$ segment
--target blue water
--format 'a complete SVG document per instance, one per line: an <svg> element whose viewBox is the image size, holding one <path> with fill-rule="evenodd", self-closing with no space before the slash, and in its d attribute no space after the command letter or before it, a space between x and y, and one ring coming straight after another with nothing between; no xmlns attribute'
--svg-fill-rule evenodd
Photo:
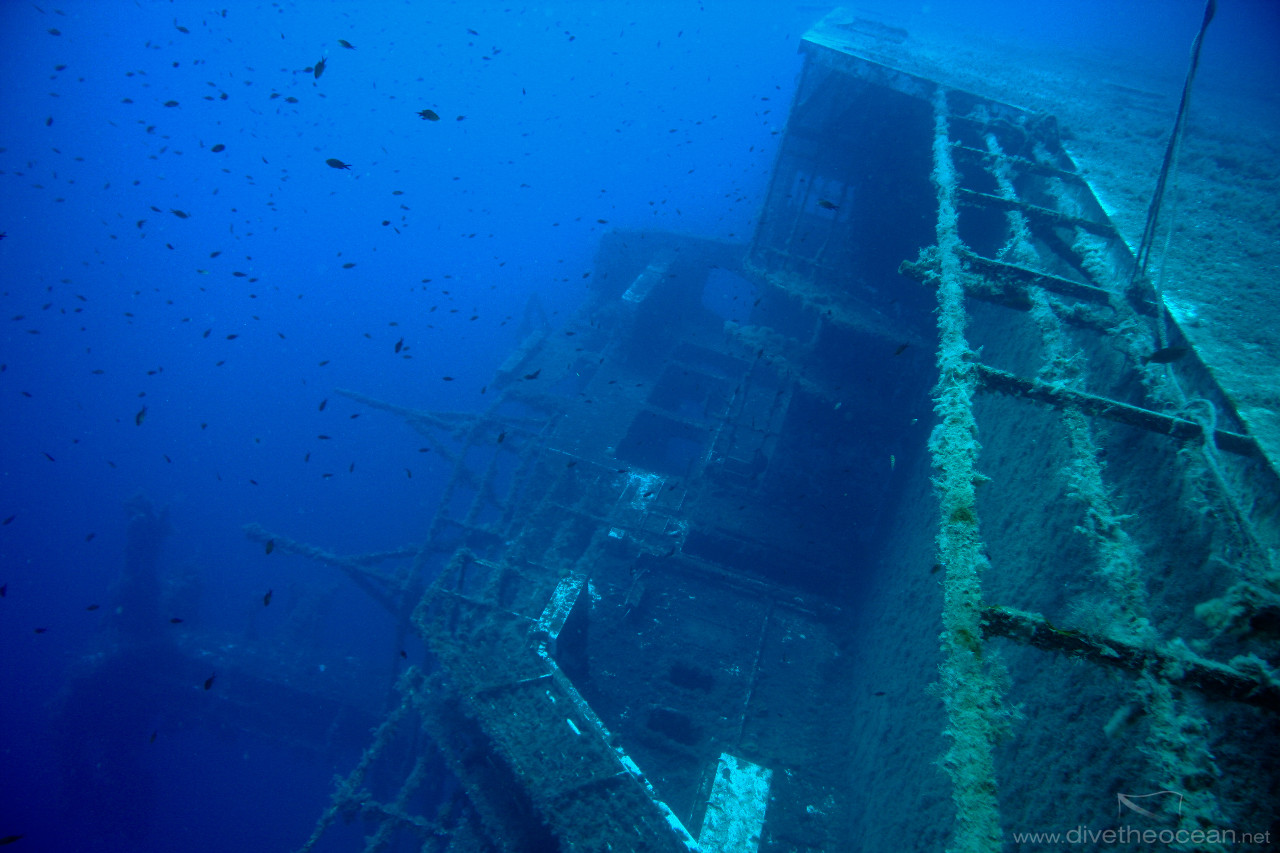
<svg viewBox="0 0 1280 853"><path fill-rule="evenodd" d="M216 700L222 685L142 653L89 687L72 677L86 656L112 652L113 585L126 562L126 501L143 494L168 521L158 568L164 578L187 578L188 594L171 599L155 630L281 643L303 589L330 589L336 602L298 655L323 675L334 660L389 673L394 641L390 618L331 570L246 540L241 526L252 521L345 555L420 542L450 467L401 421L334 394L341 387L418 409L478 411L486 384L514 345L525 304L536 293L553 323L573 312L586 294L598 238L609 229L663 229L734 241L749 241L800 66L798 39L826 8L787 3L290 3L270 4L102 2L0 5L0 232L0 585L0 836L21 835L13 850L287 850L302 844L327 801L334 773L347 774L365 741L356 737L323 760L258 737L183 720L196 703ZM882 3L903 26L951 27L1057 45L1089 44L1180 69L1202 5L1148 1L1125 5ZM1223 3L1218 29L1246 55L1267 58L1277 22L1274 7ZM336 829L330 850L356 842L352 829Z"/></svg>

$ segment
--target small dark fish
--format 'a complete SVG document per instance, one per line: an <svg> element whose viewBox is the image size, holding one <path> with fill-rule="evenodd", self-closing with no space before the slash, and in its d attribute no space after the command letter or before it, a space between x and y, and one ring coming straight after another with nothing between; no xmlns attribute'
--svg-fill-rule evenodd
<svg viewBox="0 0 1280 853"><path fill-rule="evenodd" d="M0 585L0 598L7 597L7 583Z"/></svg>
<svg viewBox="0 0 1280 853"><path fill-rule="evenodd" d="M402 336L394 346L394 352L399 354L402 350L404 345L404 340Z"/></svg>
<svg viewBox="0 0 1280 853"><path fill-rule="evenodd" d="M273 590L269 589L263 597L263 602L264 606L269 606L273 595Z"/></svg>
<svg viewBox="0 0 1280 853"><path fill-rule="evenodd" d="M26 836L19 834L14 834L12 835L7 835L0 839L0 845L5 845L13 843L20 840ZM59 34L52 30L50 32L54 34Z"/></svg>
<svg viewBox="0 0 1280 853"><path fill-rule="evenodd" d="M45 627L38 627L34 629L34 634L41 634L46 633L48 629Z"/></svg>
<svg viewBox="0 0 1280 853"><path fill-rule="evenodd" d="M330 158L325 161L331 168L338 169L345 169L349 170L351 166L336 158Z"/></svg>
<svg viewBox="0 0 1280 853"><path fill-rule="evenodd" d="M348 41L344 39L338 39L338 44L342 47L346 49L355 49L355 46Z"/></svg>
<svg viewBox="0 0 1280 853"><path fill-rule="evenodd" d="M423 120L436 121L440 121L440 116L432 110L428 109L423 109L417 113Z"/></svg>
<svg viewBox="0 0 1280 853"><path fill-rule="evenodd" d="M158 735L158 729L157 731L153 731L149 739L149 743L154 743Z"/></svg>
<svg viewBox="0 0 1280 853"><path fill-rule="evenodd" d="M315 64L313 71L315 79L319 79L325 70L326 64L326 58L323 58Z"/></svg>
<svg viewBox="0 0 1280 853"><path fill-rule="evenodd" d="M164 103L163 106L168 108L179 107L179 102L175 100L169 100Z"/></svg>
<svg viewBox="0 0 1280 853"><path fill-rule="evenodd" d="M506 434L504 430L503 432L500 432L497 438L497 443L502 444L505 439Z"/></svg>
<svg viewBox="0 0 1280 853"><path fill-rule="evenodd" d="M205 680L203 684L203 689L206 691L210 690L213 685L216 675L216 673L214 673Z"/></svg>
<svg viewBox="0 0 1280 853"><path fill-rule="evenodd" d="M4 525L9 525L16 517L16 513L4 519L2 523Z"/></svg>
<svg viewBox="0 0 1280 853"><path fill-rule="evenodd" d="M214 153L219 153L225 150L226 146L220 143L212 146L210 150Z"/></svg>
<svg viewBox="0 0 1280 853"><path fill-rule="evenodd" d="M540 368L529 374L524 375L524 380L532 380L537 379L540 374L541 370Z"/></svg>
<svg viewBox="0 0 1280 853"><path fill-rule="evenodd" d="M177 209L171 209L171 212L176 216L181 219L189 219L189 214L184 211Z"/></svg>
<svg viewBox="0 0 1280 853"><path fill-rule="evenodd" d="M269 555L273 552L275 545L274 540L270 538L265 544L265 554Z"/></svg>
<svg viewBox="0 0 1280 853"><path fill-rule="evenodd" d="M143 406L135 415L135 425L141 426L145 418L147 411L147 407Z"/></svg>
<svg viewBox="0 0 1280 853"><path fill-rule="evenodd" d="M182 624L184 620L178 617L169 618L169 622L172 624Z"/></svg>
<svg viewBox="0 0 1280 853"><path fill-rule="evenodd" d="M441 381L454 381L454 377L450 376L443 376Z"/></svg>
<svg viewBox="0 0 1280 853"><path fill-rule="evenodd" d="M1169 364L1182 358L1189 353L1189 348L1178 346L1169 346L1160 349L1151 354L1142 358L1143 364Z"/></svg>
<svg viewBox="0 0 1280 853"><path fill-rule="evenodd" d="M323 411L327 404L327 398L321 401L318 407L318 411Z"/></svg>
<svg viewBox="0 0 1280 853"><path fill-rule="evenodd" d="M101 605L95 604L91 604L86 607L86 611L94 611L99 609Z"/></svg>
<svg viewBox="0 0 1280 853"><path fill-rule="evenodd" d="M838 210L840 206L826 199L821 199L817 202L819 207L828 210Z"/></svg>
<svg viewBox="0 0 1280 853"><path fill-rule="evenodd" d="M407 659L407 653L405 650L401 649L399 652L400 657L403 658Z"/></svg>
<svg viewBox="0 0 1280 853"><path fill-rule="evenodd" d="M895 350L893 354L896 356L904 352L908 347L910 343L903 343L898 346Z"/></svg>

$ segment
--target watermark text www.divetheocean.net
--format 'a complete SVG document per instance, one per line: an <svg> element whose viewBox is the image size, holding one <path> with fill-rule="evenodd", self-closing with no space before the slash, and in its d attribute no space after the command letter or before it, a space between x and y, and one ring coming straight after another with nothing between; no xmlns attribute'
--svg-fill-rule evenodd
<svg viewBox="0 0 1280 853"><path fill-rule="evenodd" d="M1012 832L1015 844L1087 845L1094 846L1161 845L1184 849L1198 845L1210 845L1221 848L1239 846L1272 845L1271 831L1255 832L1230 828L1181 826L1184 796L1178 792L1165 790L1146 794L1118 793L1116 805L1118 825L1103 829L1094 829L1081 824L1066 831L1048 832ZM1123 822L1137 819L1139 826Z"/></svg>
<svg viewBox="0 0 1280 853"><path fill-rule="evenodd" d="M1092 829L1082 825L1063 832L1011 832L1014 844L1104 845L1118 846L1143 844L1150 845L1160 844L1183 847L1190 845L1271 845L1271 833L1239 831L1232 829L1184 829L1123 826L1104 829Z"/></svg>

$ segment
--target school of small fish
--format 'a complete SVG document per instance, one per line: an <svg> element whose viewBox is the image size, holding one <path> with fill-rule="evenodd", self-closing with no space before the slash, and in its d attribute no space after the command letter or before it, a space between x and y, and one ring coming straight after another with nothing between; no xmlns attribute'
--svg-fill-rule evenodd
<svg viewBox="0 0 1280 853"><path fill-rule="evenodd" d="M430 52L414 44L414 65L367 85L358 97L370 105L369 117L342 112L330 92L372 79L407 50L393 32L353 24L347 38L300 42L290 32L271 33L272 53L255 62L228 62L233 7L155 17L152 37L93 68L75 51L75 39L91 39L83 24L65 11L35 4L22 20L15 12L5 26L30 26L25 38L49 39L48 50L67 53L38 71L48 94L47 113L35 117L7 116L6 121L33 120L41 133L60 134L69 125L77 129L25 157L0 143L0 186L42 193L58 205L93 181L92 204L74 202L79 254L58 257L36 285L7 281L0 295L12 336L38 343L106 328L147 363L128 376L100 346L39 354L64 372L68 385L79 381L124 383L132 389L124 398L66 401L68 409L96 411L99 421L72 440L62 440L63 431L42 432L43 447L28 454L49 472L98 453L103 471L123 475L132 467L193 465L202 436L218 431L219 406L242 404L214 398L200 411L171 405L165 383L193 381L165 357L175 336L182 341L182 361L193 356L213 372L233 363L278 371L279 399L270 401L263 419L303 409L324 432L308 427L297 439L309 448L292 458L316 481L360 476L342 432L357 418L326 391L312 391L323 371L381 372L389 362L423 371L440 394L485 393L487 386L472 387L467 356L435 338L442 329L487 339L509 333L510 314L494 314L486 292L497 287L478 273L434 266L431 242L449 241L451 256L472 256L497 281L517 267L544 287L594 286L589 262L551 255L533 264L474 223L503 215L502 201L469 190L467 174L453 171L445 155L452 147L492 147L493 168L518 196L548 179L532 169L520 171L565 121L543 105L555 102L536 89L542 83L509 76L500 108L468 91L448 91L426 82ZM320 300L316 290L345 288L354 304L366 288L403 293L403 315L335 333L371 342L361 362L327 351L309 352L306 375L276 367L294 356L295 341L307 331L291 324ZM29 384L27 355L0 354L0 399L37 417L59 418L59 388ZM613 135L654 134L672 160L718 118L664 119L660 105L606 130ZM608 187L591 184L591 207L580 214L556 215L549 207L540 226L548 234L578 229L593 248L600 234L629 212L618 208ZM473 26L442 32L438 38L474 66L457 77L496 75L510 56ZM312 241L312 222L345 216L347 198L377 190L382 215L323 231L342 238ZM0 249L40 254L41 233L11 204L0 221ZM373 120L388 128L386 146L352 151L331 142L330 127ZM405 234L422 241L423 270L388 273L377 251ZM750 143L749 155L758 172L726 185L721 203L754 208L757 176L767 174L771 153ZM203 461L211 488L226 479L257 488L267 481L253 468L253 447L242 460ZM316 210L291 197L295 175L331 188L332 210ZM287 275L269 271L276 243L301 247L312 265ZM18 493L0 497L1 528L19 535L30 518ZM675 222L685 214L673 200L656 195L626 220L635 223L640 215ZM466 217L433 210L436 194L459 185L472 195ZM95 97L110 100L92 120L66 104L70 95L97 86ZM0 567L0 600L22 596L32 583L11 566ZM769 102L772 93L756 97L755 109L762 141L778 134ZM548 27L544 38L553 50L587 49L571 29ZM67 610L110 619L109 589L98 601L79 599ZM196 613L162 613L162 631L189 632ZM428 151L433 171L415 176L405 151ZM256 610L274 603L267 583L243 592ZM244 126L242 107L276 130L278 139ZM284 540L262 541L263 554L276 562L291 550ZM73 535L78 547L102 547L96 531L81 529ZM207 308L208 296L239 301L234 313ZM119 270L111 292L92 274L101 268ZM218 696L216 672L189 688ZM113 430L126 431L140 455L130 459ZM99 130L127 140L124 150L98 140ZM61 626L43 621L22 629L41 636ZM669 184L674 187L695 170L683 161ZM587 103L607 90L582 87L576 96ZM520 446L521 434L496 434L496 443ZM225 201L259 198L262 205L253 211ZM394 469L399 482L415 475L408 465ZM542 366L521 375L520 382L537 382ZM271 615L291 605L286 587ZM449 234L435 220L469 226ZM0 836L0 845L16 843L23 835ZM104 311L127 298L127 309Z"/></svg>

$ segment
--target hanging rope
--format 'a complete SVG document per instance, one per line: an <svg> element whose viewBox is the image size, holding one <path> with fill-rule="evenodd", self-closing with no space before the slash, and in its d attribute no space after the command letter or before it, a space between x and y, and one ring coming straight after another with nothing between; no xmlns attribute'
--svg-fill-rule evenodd
<svg viewBox="0 0 1280 853"><path fill-rule="evenodd" d="M1137 260L1130 281L1130 290L1134 287L1139 278L1146 275L1158 220L1171 168L1175 161L1184 128L1184 122L1191 90L1198 66L1203 37L1216 11L1216 0L1207 0L1203 21L1192 46L1190 63L1173 128L1165 153L1155 192L1150 205L1145 227L1137 252Z"/></svg>

